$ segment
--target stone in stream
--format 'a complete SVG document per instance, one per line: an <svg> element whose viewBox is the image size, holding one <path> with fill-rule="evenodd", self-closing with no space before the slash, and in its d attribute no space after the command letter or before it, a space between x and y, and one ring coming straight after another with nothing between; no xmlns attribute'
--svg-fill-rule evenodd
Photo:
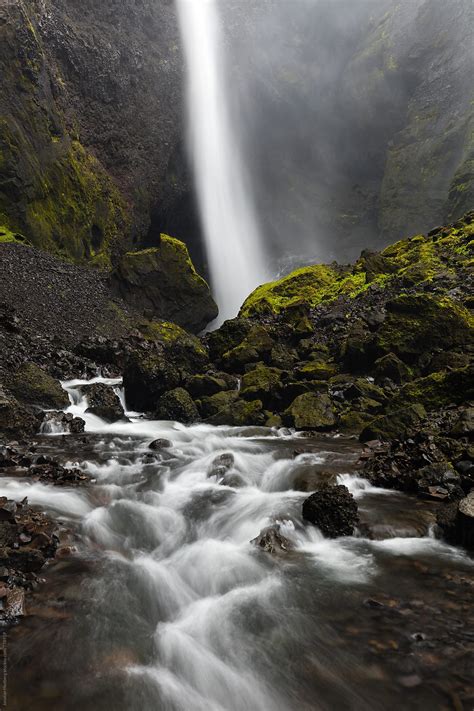
<svg viewBox="0 0 474 711"><path fill-rule="evenodd" d="M228 452L229 453L224 453L216 457L212 462L209 468L208 473L208 477L216 476L218 478L223 476L233 467L235 462L235 458L232 453Z"/></svg>
<svg viewBox="0 0 474 711"><path fill-rule="evenodd" d="M83 419L78 417L74 417L71 413L66 413L58 411L52 411L44 413L42 428L43 433L63 433L80 434L85 432L85 423Z"/></svg>
<svg viewBox="0 0 474 711"><path fill-rule="evenodd" d="M289 551L293 547L291 542L281 534L279 525L273 525L264 528L256 538L250 541L253 544L259 547L266 552L271 554Z"/></svg>
<svg viewBox="0 0 474 711"><path fill-rule="evenodd" d="M474 550L474 491L471 491L469 494L458 502L454 502L442 508L438 513L437 522L442 531L444 536L450 543L462 545L469 549Z"/></svg>
<svg viewBox="0 0 474 711"><path fill-rule="evenodd" d="M359 520L357 503L345 485L338 485L323 488L306 499L303 504L303 518L318 527L325 537L332 538L352 535Z"/></svg>
<svg viewBox="0 0 474 711"><path fill-rule="evenodd" d="M149 444L149 449L156 451L164 449L168 449L172 447L173 446L171 441L163 438L160 438L153 441Z"/></svg>
<svg viewBox="0 0 474 711"><path fill-rule="evenodd" d="M83 391L87 398L88 406L87 412L93 414L102 419L110 423L116 422L124 417L123 409L119 398L114 391L112 387L108 386L103 383L94 383L83 387Z"/></svg>

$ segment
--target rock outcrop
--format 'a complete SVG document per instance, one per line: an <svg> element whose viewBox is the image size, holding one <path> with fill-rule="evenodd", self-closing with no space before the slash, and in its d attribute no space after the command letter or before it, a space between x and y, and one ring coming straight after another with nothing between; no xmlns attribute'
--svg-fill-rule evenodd
<svg viewBox="0 0 474 711"><path fill-rule="evenodd" d="M185 244L162 233L159 247L133 252L128 252L121 257L112 278L118 291L126 303L136 311L151 319L156 318L171 321L192 332L199 332L218 315L218 308L212 297L208 286L204 279L197 274Z"/></svg>

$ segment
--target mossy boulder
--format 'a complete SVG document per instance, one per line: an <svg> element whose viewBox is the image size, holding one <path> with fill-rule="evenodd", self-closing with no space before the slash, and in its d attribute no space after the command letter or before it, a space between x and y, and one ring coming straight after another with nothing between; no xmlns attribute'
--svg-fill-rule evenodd
<svg viewBox="0 0 474 711"><path fill-rule="evenodd" d="M158 399L167 391L182 385L193 375L205 372L209 367L208 353L198 338L186 332L175 324L167 322L155 322L148 326L147 342L139 344L129 355L124 370L124 385L127 404L131 409L142 411L152 411Z"/></svg>
<svg viewBox="0 0 474 711"><path fill-rule="evenodd" d="M391 403L392 408L413 403L420 403L429 411L436 410L452 404L460 404L474 398L474 369L472 365L466 368L448 371L441 371L422 378L417 379L404 385Z"/></svg>
<svg viewBox="0 0 474 711"><path fill-rule="evenodd" d="M298 396L283 414L284 423L301 430L327 430L333 428L336 423L336 417L334 408L328 395L310 392Z"/></svg>
<svg viewBox="0 0 474 711"><path fill-rule="evenodd" d="M263 426L267 420L261 400L252 400L248 401L238 397L233 398L229 397L226 405L215 414L207 418L207 422L216 425L224 425L241 427L242 426Z"/></svg>
<svg viewBox="0 0 474 711"><path fill-rule="evenodd" d="M13 397L4 391L0 384L0 437L7 439L33 435L37 433L40 423L30 410L21 404Z"/></svg>
<svg viewBox="0 0 474 711"><path fill-rule="evenodd" d="M387 303L387 316L377 335L377 345L383 352L394 353L408 362L413 361L421 354L438 348L447 349L473 341L473 332L474 321L469 311L447 296L434 296L426 294L403 294Z"/></svg>
<svg viewBox="0 0 474 711"><path fill-rule="evenodd" d="M171 420L186 423L196 422L199 418L199 413L197 407L189 393L184 388L178 387L166 393L157 401L154 416L160 420Z"/></svg>
<svg viewBox="0 0 474 711"><path fill-rule="evenodd" d="M258 324L252 326L248 333L242 342L224 354L222 358L222 363L226 370L239 373L244 371L246 365L263 360L268 361L272 350L275 344L274 340L265 326Z"/></svg>
<svg viewBox="0 0 474 711"><path fill-rule="evenodd" d="M271 407L271 403L275 401L275 395L279 385L283 378L284 372L278 369L259 364L256 368L243 376L241 384L240 396L247 400L254 400L258 399L262 400L265 406Z"/></svg>
<svg viewBox="0 0 474 711"><path fill-rule="evenodd" d="M206 420L220 413L229 411L230 407L238 398L238 391L222 391L213 395L204 397L197 401L197 402L202 418Z"/></svg>
<svg viewBox="0 0 474 711"><path fill-rule="evenodd" d="M9 388L17 400L28 405L35 405L49 409L61 409L69 405L69 399L67 394L63 389L58 381L53 378L41 368L37 365L33 363L25 363L14 373L9 382Z"/></svg>
<svg viewBox="0 0 474 711"><path fill-rule="evenodd" d="M413 376L412 370L399 358L393 353L388 353L375 361L374 366L374 375L377 383L389 378L388 379L399 385L411 379Z"/></svg>
<svg viewBox="0 0 474 711"><path fill-rule="evenodd" d="M190 379L186 381L186 388L191 395L195 398L208 397L220 392L225 391L237 386L237 380L233 381L231 377L226 374L218 375L214 375L207 373L205 374L193 375Z"/></svg>
<svg viewBox="0 0 474 711"><path fill-rule="evenodd" d="M148 317L155 317L172 321L192 332L199 332L211 321L217 317L218 309L211 295L208 284L196 271L189 255L186 245L178 240L166 235L161 235L160 246L135 252L128 252L122 256L113 275L113 281L123 299L135 309Z"/></svg>
<svg viewBox="0 0 474 711"><path fill-rule="evenodd" d="M376 418L364 428L359 438L363 442L374 440L390 440L404 437L408 434L413 433L419 425L421 421L426 415L426 411L422 404L416 403L400 409L395 409L388 414L380 416Z"/></svg>
<svg viewBox="0 0 474 711"><path fill-rule="evenodd" d="M333 364L318 360L314 360L301 364L295 371L296 378L306 381L315 381L320 380L327 381L336 374L337 370L336 366Z"/></svg>
<svg viewBox="0 0 474 711"><path fill-rule="evenodd" d="M236 318L225 321L220 328L206 335L206 339L211 359L215 362L220 362L225 353L230 351L241 343L245 339L252 327L252 322L244 318Z"/></svg>

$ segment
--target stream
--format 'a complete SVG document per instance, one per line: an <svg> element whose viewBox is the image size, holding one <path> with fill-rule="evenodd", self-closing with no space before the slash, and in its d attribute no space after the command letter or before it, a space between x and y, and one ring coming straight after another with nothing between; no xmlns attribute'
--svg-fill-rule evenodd
<svg viewBox="0 0 474 711"><path fill-rule="evenodd" d="M0 495L27 499L49 511L71 531L76 554L57 558L48 568L43 586L29 600L29 615L8 634L10 709L105 711L355 711L449 709L460 711L474 707L473 633L473 560L463 551L435 539L433 532L436 505L398 493L375 488L356 474L359 445L353 439L323 435L305 436L286 430L217 427L145 420L137 413L127 413L128 419L111 425L86 412L87 404L79 380L63 383L71 398L70 412L86 420L86 435L64 435L55 431L39 435L37 449L91 474L94 484L82 489L56 488L13 478L0 480ZM330 541L301 519L302 501L323 481L344 483L358 500L361 522L357 535ZM288 549L268 553L251 542L265 528L275 524L289 543ZM123 401L119 380L95 379L116 388ZM166 440L156 451L148 446L157 439Z"/></svg>

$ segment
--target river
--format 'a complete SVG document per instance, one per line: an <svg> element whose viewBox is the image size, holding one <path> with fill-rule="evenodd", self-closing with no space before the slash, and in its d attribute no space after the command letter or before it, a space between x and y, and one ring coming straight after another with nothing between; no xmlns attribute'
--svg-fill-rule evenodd
<svg viewBox="0 0 474 711"><path fill-rule="evenodd" d="M433 537L434 506L405 495L374 488L357 474L358 442L347 438L322 435L306 436L286 430L193 426L147 420L136 413L128 413L129 421L107 424L86 411L80 380L63 384L71 398L70 411L86 420L86 435L41 434L37 450L79 466L95 479L90 488L54 488L23 480L1 479L0 493L46 507L71 532L76 553L58 558L47 570L45 583L29 602L29 616L8 634L9 672L9 708L134 711L384 711L460 708L474 686L470 652L474 641L472 621L473 561L462 550L451 547ZM361 523L356 536L328 541L301 517L303 499L323 481L345 483L358 501ZM270 554L252 542L264 528L276 525L288 545ZM153 451L148 445L157 439L168 440ZM120 390L120 381L102 381Z"/></svg>

